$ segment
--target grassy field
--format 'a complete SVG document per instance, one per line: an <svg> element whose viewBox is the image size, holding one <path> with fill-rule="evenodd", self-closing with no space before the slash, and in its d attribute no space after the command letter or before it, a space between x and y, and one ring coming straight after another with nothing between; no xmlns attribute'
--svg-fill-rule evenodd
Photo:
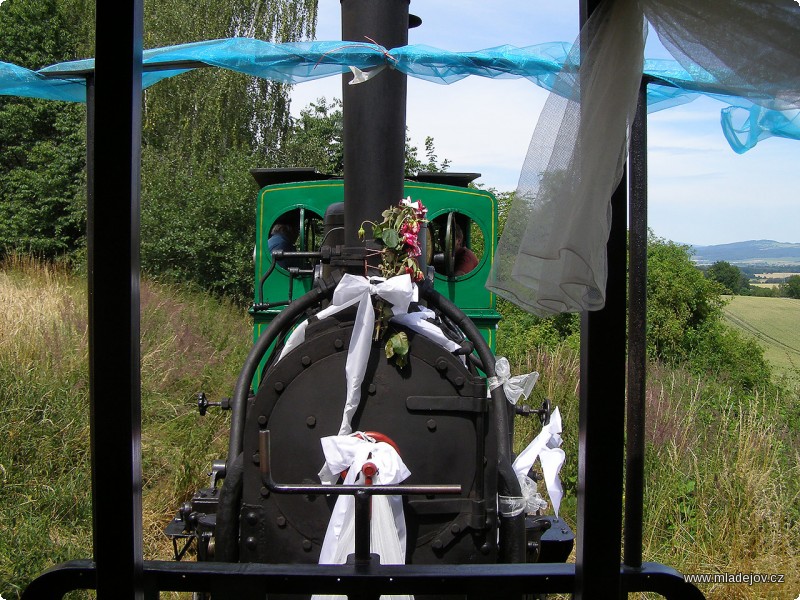
<svg viewBox="0 0 800 600"><path fill-rule="evenodd" d="M647 394L647 444L644 559L666 563L685 573L784 573L785 584L713 584L700 587L710 600L794 600L800 592L800 434L797 422L798 393L738 394L724 384L660 365L651 365ZM16 600L26 584L49 566L71 559L91 557L91 527L85 283L58 269L20 260L0 264L0 427L0 596ZM169 559L173 549L161 531L183 501L207 482L206 472L213 459L224 457L229 416L218 412L198 417L193 394L203 389L212 401L229 394L250 344L250 320L241 309L186 290L145 282L142 287L143 522L145 559ZM566 494L560 515L576 530L577 453L579 360L575 349L564 346L549 351L534 350L512 367L514 374L536 370L542 374L529 404L538 405L546 395L561 410L567 461L562 474ZM517 447L521 448L539 429L534 419L519 421Z"/></svg>
<svg viewBox="0 0 800 600"><path fill-rule="evenodd" d="M796 381L800 380L800 299L739 296L733 296L724 310L727 321L744 332L755 337L765 347L765 356L778 372Z"/></svg>
<svg viewBox="0 0 800 600"><path fill-rule="evenodd" d="M0 593L6 600L17 599L27 583L50 566L71 559L92 557L91 522L86 296L86 282L57 268L17 259L0 264L0 442ZM201 294L146 282L142 286L141 349L142 387L143 536L146 559L171 559L173 548L161 530L194 491L208 484L207 472L213 460L224 457L227 446L227 414L211 411L204 417L198 416L195 394L204 390L211 401L231 395L234 382L250 346L251 326L246 312Z"/></svg>

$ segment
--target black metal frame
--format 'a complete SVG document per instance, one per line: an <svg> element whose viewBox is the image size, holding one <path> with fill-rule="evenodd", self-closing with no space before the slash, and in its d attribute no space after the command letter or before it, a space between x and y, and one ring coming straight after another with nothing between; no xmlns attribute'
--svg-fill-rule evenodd
<svg viewBox="0 0 800 600"><path fill-rule="evenodd" d="M96 70L87 74L88 253L89 267L90 382L94 561L71 561L48 570L26 588L23 599L59 598L72 589L95 589L99 599L158 597L158 591L203 591L245 594L318 592L356 595L384 593L446 593L496 596L498 588L511 595L535 593L572 593L578 598L610 598L640 591L654 591L668 598L701 598L705 597L672 568L656 563L641 563L644 406L644 279L646 271L646 110L642 101L631 144L630 347L624 564L620 567L625 416L625 351L626 191L621 185L612 198L613 224L608 246L609 272L606 308L583 316L581 363L578 546L576 564L513 564L421 566L345 565L341 566L192 563L143 560L141 517L141 429L139 334L139 182L141 115L142 0L121 0L112 4L97 2ZM582 23L601 0L581 0ZM100 526L113 520L115 528Z"/></svg>

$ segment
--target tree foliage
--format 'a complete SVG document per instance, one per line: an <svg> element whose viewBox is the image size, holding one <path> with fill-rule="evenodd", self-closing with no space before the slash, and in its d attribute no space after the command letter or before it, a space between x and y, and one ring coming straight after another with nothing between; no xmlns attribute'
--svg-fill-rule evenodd
<svg viewBox="0 0 800 600"><path fill-rule="evenodd" d="M291 120L290 132L278 152L278 161L282 166L305 167L314 167L318 172L334 175L341 175L344 169L343 150L343 122L342 101L338 99L329 102L326 98L322 97L301 110L298 118Z"/></svg>
<svg viewBox="0 0 800 600"><path fill-rule="evenodd" d="M258 162L265 163L288 131L289 102L287 85L225 70L207 68L199 69L163 82L146 90L143 119L143 143L147 146L173 153L212 169L231 151L252 151ZM222 2L209 0L145 0L145 47L155 47L237 36L249 37L281 43L314 36L317 0L226 0Z"/></svg>
<svg viewBox="0 0 800 600"><path fill-rule="evenodd" d="M785 283L781 284L780 289L782 295L791 298L800 299L800 275L793 275L788 277Z"/></svg>
<svg viewBox="0 0 800 600"><path fill-rule="evenodd" d="M26 252L45 258L52 258L74 251L82 241L85 219L85 204L83 185L85 164L83 107L69 103L1 96L0 101L0 253L11 251ZM57 0L6 0L0 11L0 59L33 69L75 57L73 38L63 8Z"/></svg>
<svg viewBox="0 0 800 600"><path fill-rule="evenodd" d="M198 69L150 87L144 94L142 172L142 267L152 275L193 282L210 291L243 300L251 294L252 281L251 262L254 226L256 187L249 175L249 168L278 166L277 152L290 130L288 85L218 69ZM317 0L145 0L145 47L154 47L236 36L252 37L282 43L314 36Z"/></svg>
<svg viewBox="0 0 800 600"><path fill-rule="evenodd" d="M723 301L719 295L725 290L717 283L704 277L691 261L690 249L686 246L651 236L648 241L648 278L647 282L648 314L648 336L651 357L659 359L672 358L685 359L689 357L696 337L705 323L721 320Z"/></svg>
<svg viewBox="0 0 800 600"><path fill-rule="evenodd" d="M691 261L691 251L688 247L651 236L648 242L648 325L648 351L651 358L673 364L686 364L698 372L709 372L727 379L736 386L747 389L770 383L771 371L761 347L754 340L745 337L724 323L722 310L724 302L720 295L727 291L721 284L703 275Z"/></svg>
<svg viewBox="0 0 800 600"><path fill-rule="evenodd" d="M343 149L343 103L338 97L330 101L322 97L301 110L299 118L291 119L289 132L278 152L277 159L281 166L312 167L323 173L341 176L344 172ZM446 159L440 161L436 151L433 138L429 136L425 139L424 157L420 158L418 148L412 145L407 135L405 147L405 175L414 175L420 172L444 172L450 167L450 161Z"/></svg>
<svg viewBox="0 0 800 600"><path fill-rule="evenodd" d="M727 293L737 295L745 294L749 292L750 286L747 276L737 267L725 261L717 261L710 266L706 272L707 277L723 286Z"/></svg>

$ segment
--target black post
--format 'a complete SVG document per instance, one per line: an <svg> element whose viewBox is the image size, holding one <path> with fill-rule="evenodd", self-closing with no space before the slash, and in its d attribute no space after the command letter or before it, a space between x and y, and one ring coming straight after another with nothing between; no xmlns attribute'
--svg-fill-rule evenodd
<svg viewBox="0 0 800 600"><path fill-rule="evenodd" d="M364 220L379 221L381 212L401 200L403 192L407 84L405 75L396 70L387 68L372 79L361 84L349 85L352 74L343 75L344 159L344 203L345 246L361 246L357 231ZM388 49L405 45L408 41L409 11L409 0L341 0L343 41L368 42L372 40Z"/></svg>
<svg viewBox="0 0 800 600"><path fill-rule="evenodd" d="M605 306L602 310L582 313L579 422L578 493L578 523L576 557L576 587L574 597L579 600L619 598L621 594L620 560L621 556L624 445L626 336L626 177L623 172L622 180L611 197L612 221L607 248L608 271ZM604 0L580 0L582 31L590 15ZM592 32L584 32L583 46Z"/></svg>
<svg viewBox="0 0 800 600"><path fill-rule="evenodd" d="M97 595L98 599L143 598L142 520L141 511L141 430L139 295L139 207L141 108L142 0L121 0L113 3L96 2L96 65L94 77L88 78L88 189L87 230L88 256L90 407L93 510L93 551L97 577Z"/></svg>
<svg viewBox="0 0 800 600"><path fill-rule="evenodd" d="M644 472L646 396L646 306L647 262L647 85L644 80L640 88L636 117L632 125L629 158L630 170L629 283L628 360L628 379L626 437L625 527L624 562L627 567L640 568L642 564L643 496Z"/></svg>
<svg viewBox="0 0 800 600"><path fill-rule="evenodd" d="M617 598L620 588L621 529L622 525L625 395L625 322L626 196L625 183L621 183L612 196L613 221L607 246L608 258L608 277L605 308L599 311L582 313L579 429L578 520L576 568L577 584L575 598L580 600Z"/></svg>

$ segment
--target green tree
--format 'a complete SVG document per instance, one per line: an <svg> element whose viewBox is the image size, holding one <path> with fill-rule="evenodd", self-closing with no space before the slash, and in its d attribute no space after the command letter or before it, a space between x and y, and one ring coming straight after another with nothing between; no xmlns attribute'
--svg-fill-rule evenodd
<svg viewBox="0 0 800 600"><path fill-rule="evenodd" d="M721 284L729 294L734 294L738 295L748 293L750 287L747 276L737 267L725 261L717 261L710 266L706 272L708 278Z"/></svg>
<svg viewBox="0 0 800 600"><path fill-rule="evenodd" d="M652 359L672 364L685 364L699 372L710 372L727 379L739 388L750 389L769 382L772 372L757 341L743 336L726 325L723 320L724 301L721 296L726 290L717 282L705 277L692 262L689 247L651 236L648 241L648 305L647 309L648 353Z"/></svg>
<svg viewBox="0 0 800 600"><path fill-rule="evenodd" d="M337 175L343 174L343 122L342 101L336 98L330 102L323 97L303 108L298 118L291 120L290 132L278 152L278 160L282 166L311 167L322 173Z"/></svg>
<svg viewBox="0 0 800 600"><path fill-rule="evenodd" d="M288 85L209 67L196 70L162 82L144 91L142 172L142 268L153 275L194 282L203 288L242 300L250 295L256 188L248 169L259 166L277 166L277 152L290 130ZM145 47L156 47L235 36L251 37L280 43L313 37L316 20L317 0L145 0Z"/></svg>
<svg viewBox="0 0 800 600"><path fill-rule="evenodd" d="M277 162L280 166L313 167L323 173L342 176L344 170L343 157L343 124L342 101L337 98L330 101L323 97L303 108L298 118L292 119L289 131L277 154ZM410 144L410 139L406 136L405 155L405 175L414 175L420 171L435 172L447 171L451 162L446 159L440 161L437 155L433 138L429 136L425 140L425 157L420 159L418 148Z"/></svg>
<svg viewBox="0 0 800 600"><path fill-rule="evenodd" d="M450 165L449 159L444 159L440 162L435 148L433 136L426 136L424 144L425 148L425 159L423 160L418 157L418 148L410 145L410 139L406 137L405 160L405 169L407 175L415 174L421 172L440 172L447 171Z"/></svg>
<svg viewBox="0 0 800 600"><path fill-rule="evenodd" d="M253 153L256 161L265 164L286 134L289 124L289 85L219 69L206 68L196 70L163 82L146 90L143 120L143 141L145 145L173 153L180 152L184 159L210 170L222 163L221 158L230 152L243 150ZM156 47L230 37L248 37L280 43L314 37L318 0L145 0L145 47Z"/></svg>
<svg viewBox="0 0 800 600"><path fill-rule="evenodd" d="M651 236L648 241L648 280L647 284L648 304L648 340L651 357L658 359L686 359L690 355L694 337L706 322L721 320L723 301L719 295L724 291L718 283L704 277L701 271L692 264L689 247Z"/></svg>
<svg viewBox="0 0 800 600"><path fill-rule="evenodd" d="M800 275L791 275L786 281L786 282L780 285L781 294L789 298L800 299Z"/></svg>
<svg viewBox="0 0 800 600"><path fill-rule="evenodd" d="M52 258L74 251L79 245L84 232L85 210L83 183L85 164L84 107L76 104L14 97L0 97L0 253L9 251L28 252L44 258ZM62 6L55 0L6 0L0 10L0 60L34 69L75 57L73 37Z"/></svg>

